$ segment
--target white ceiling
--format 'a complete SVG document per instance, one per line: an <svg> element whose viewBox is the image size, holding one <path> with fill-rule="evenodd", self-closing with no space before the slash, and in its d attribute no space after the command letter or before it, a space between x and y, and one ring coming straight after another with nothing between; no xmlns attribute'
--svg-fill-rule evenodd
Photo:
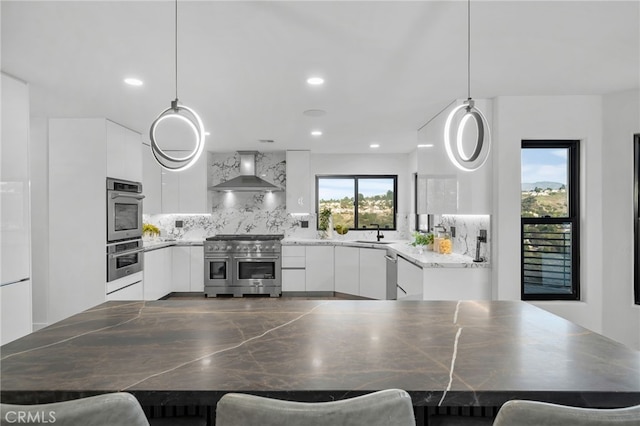
<svg viewBox="0 0 640 426"><path fill-rule="evenodd" d="M179 1L179 101L199 111L210 134L206 148L213 151L307 149L324 153L372 152L368 144L375 142L382 146L375 152L409 152L416 148L418 128L455 98L467 98L467 62L466 1L293 1ZM174 97L174 1L19 1L1 0L1 70L31 83L32 115L51 117L107 117L147 136L149 125ZM601 94L640 87L640 1L480 1L471 2L471 96L476 99L507 95L554 95ZM322 75L326 82L322 87L309 87L304 80L311 75ZM128 87L121 81L129 75L145 80L142 87ZM306 109L326 109L325 117L303 116ZM309 131L322 128L323 137L311 137ZM274 139L274 144L259 144L258 139Z"/></svg>

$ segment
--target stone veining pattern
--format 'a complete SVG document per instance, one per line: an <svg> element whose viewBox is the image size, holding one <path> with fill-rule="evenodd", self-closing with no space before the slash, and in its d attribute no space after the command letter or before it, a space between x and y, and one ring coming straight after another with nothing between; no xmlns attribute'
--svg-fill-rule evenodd
<svg viewBox="0 0 640 426"><path fill-rule="evenodd" d="M502 301L428 302L279 300L249 298L236 300L198 300L138 302L109 302L2 346L2 402L44 401L126 389L151 405L186 405L196 399L212 406L224 392L259 392L263 395L287 399L325 401L387 388L407 389L415 405L467 406L496 406L511 398L558 398L566 403L585 404L606 400L619 406L630 405L640 397L640 353L526 303Z"/></svg>

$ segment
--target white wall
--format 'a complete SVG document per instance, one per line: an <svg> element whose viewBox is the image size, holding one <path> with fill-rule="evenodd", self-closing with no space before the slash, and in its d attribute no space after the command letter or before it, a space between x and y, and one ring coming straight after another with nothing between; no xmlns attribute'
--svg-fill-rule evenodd
<svg viewBox="0 0 640 426"><path fill-rule="evenodd" d="M597 332L603 332L602 310L603 286L614 286L619 284L603 281L603 250L609 250L603 247L603 199L602 98L598 96L567 96L541 97L497 97L494 102L494 154L494 163L500 165L494 169L494 262L493 269L494 297L501 300L520 300L520 254L521 140L526 139L580 139L581 171L581 242L581 301L555 301L535 302L534 304Z"/></svg>
<svg viewBox="0 0 640 426"><path fill-rule="evenodd" d="M633 236L633 135L640 132L640 91L635 90L607 95L603 100L603 148L602 152L603 174L603 234L603 333L607 336L640 350L640 306L634 305L633 288L633 255L634 251Z"/></svg>
<svg viewBox="0 0 640 426"><path fill-rule="evenodd" d="M312 151L311 156L310 186L311 199L315 201L315 176L325 174L389 174L398 175L397 211L399 216L406 216L412 211L411 204L412 195L411 191L412 185L412 175L415 171L410 160L411 154L314 154Z"/></svg>

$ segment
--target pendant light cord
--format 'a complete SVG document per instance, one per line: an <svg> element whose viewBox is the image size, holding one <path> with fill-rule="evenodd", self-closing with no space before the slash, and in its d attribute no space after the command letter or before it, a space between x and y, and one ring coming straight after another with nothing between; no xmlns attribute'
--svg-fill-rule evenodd
<svg viewBox="0 0 640 426"><path fill-rule="evenodd" d="M175 99L178 100L178 0L175 0L175 57Z"/></svg>
<svg viewBox="0 0 640 426"><path fill-rule="evenodd" d="M468 0L468 8L467 12L468 18L468 53L467 61L468 75L468 99L471 99L470 92L470 37L470 25L471 21L470 16L470 0Z"/></svg>

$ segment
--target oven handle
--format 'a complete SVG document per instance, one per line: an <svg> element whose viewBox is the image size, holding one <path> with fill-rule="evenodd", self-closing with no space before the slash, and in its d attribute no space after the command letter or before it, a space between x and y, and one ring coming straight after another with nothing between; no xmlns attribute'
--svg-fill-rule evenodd
<svg viewBox="0 0 640 426"><path fill-rule="evenodd" d="M138 248L140 249L135 249L121 252L107 255L112 258L117 258L123 256L129 255L142 252L144 251L144 248Z"/></svg>
<svg viewBox="0 0 640 426"><path fill-rule="evenodd" d="M123 197L129 198L133 198L139 200L141 200L145 198L145 196L140 194L136 194L123 192L112 192L111 194L111 198L113 199Z"/></svg>
<svg viewBox="0 0 640 426"><path fill-rule="evenodd" d="M269 257L259 256L261 257L255 256L257 257L234 257L234 260L255 260L253 261L260 260L277 260L280 258L278 257Z"/></svg>

